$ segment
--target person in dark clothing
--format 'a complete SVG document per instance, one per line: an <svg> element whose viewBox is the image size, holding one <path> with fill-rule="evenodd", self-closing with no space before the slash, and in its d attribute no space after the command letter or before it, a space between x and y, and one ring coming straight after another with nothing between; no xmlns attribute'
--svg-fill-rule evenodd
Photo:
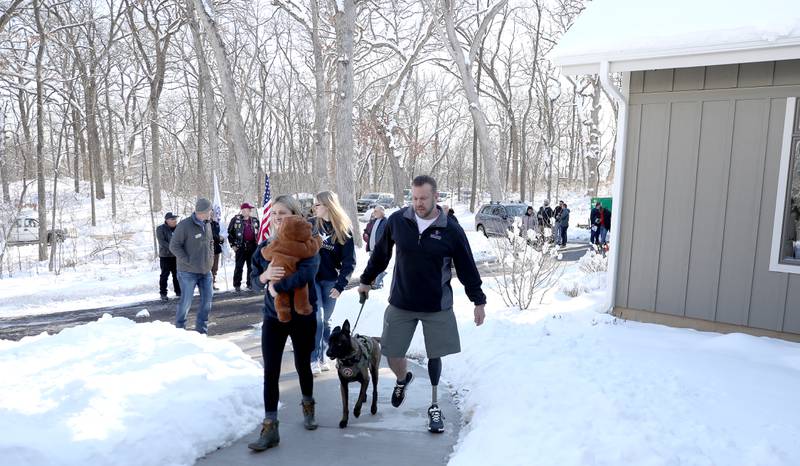
<svg viewBox="0 0 800 466"><path fill-rule="evenodd" d="M214 291L218 291L219 289L216 285L216 277L219 266L219 262L222 251L222 244L224 243L224 239L220 235L220 225L215 215L212 210L211 224L214 246L214 258L211 271L212 275L212 287Z"/></svg>
<svg viewBox="0 0 800 466"><path fill-rule="evenodd" d="M252 289L251 274L251 266L250 259L253 255L258 243L259 221L256 217L251 217L251 211L254 207L246 202L240 205L240 213L232 218L228 227L228 235L231 246L235 252L235 267L233 277L233 282L234 288L237 292L241 291L241 286L243 269L245 264L247 265L246 285L248 290Z"/></svg>
<svg viewBox="0 0 800 466"><path fill-rule="evenodd" d="M555 214L553 210L549 205L549 199L545 199L539 209L537 213L537 221L539 225L541 234L544 235L544 228L553 229L552 220ZM554 241L555 236L554 233L551 237L551 242Z"/></svg>
<svg viewBox="0 0 800 466"><path fill-rule="evenodd" d="M565 247L567 242L567 232L569 225L569 221L570 211L568 208L566 203L560 200L560 210L556 218L556 222L559 227L559 243L561 247Z"/></svg>
<svg viewBox="0 0 800 466"><path fill-rule="evenodd" d="M455 211L448 205L442 205L442 211L447 213L449 219L455 222L455 223L459 223L457 218L455 215Z"/></svg>
<svg viewBox="0 0 800 466"><path fill-rule="evenodd" d="M428 370L432 387L432 404L428 410L430 432L439 433L444 431L443 417L437 402L437 388L441 372L443 356L460 352L460 341L453 306L453 292L450 283L452 277L451 262L455 263L456 274L464 286L467 296L474 304L474 323L481 326L485 318L486 297L481 288L482 283L466 236L462 228L435 204L437 197L436 181L430 176L423 175L415 178L412 184L412 205L401 209L389 217L384 234L378 242L360 279L359 293L367 296L377 275L386 269L392 256L392 250L397 249L389 305L384 315L384 323L381 341L382 353L387 357L389 365L397 380L391 399L393 407L399 407L404 400L407 386L413 379L413 374L407 371L406 355L418 322L422 322L428 360Z"/></svg>
<svg viewBox="0 0 800 466"><path fill-rule="evenodd" d="M561 236L560 215L563 208L563 201L559 200L556 206L553 211L553 236L556 243L560 244L561 240Z"/></svg>
<svg viewBox="0 0 800 466"><path fill-rule="evenodd" d="M313 396L313 377L310 364L317 327L316 306L317 297L314 282L320 262L319 255L298 261L296 272L285 278L284 268L271 265L261 254L261 249L269 244L270 238L259 245L252 257L253 268L251 272L251 282L258 288L267 288L264 299L262 336L261 340L264 365L264 396L265 416L259 438L247 446L257 452L279 445L278 421L279 383L281 371L281 364L287 338L291 338L295 367L302 395L302 406L305 428L310 431L317 428L315 417L315 402ZM299 315L294 308L294 299L290 299L291 307L291 320L285 323L278 320L274 299L278 293L289 293L293 294L293 290L308 286L309 300L314 313L307 315ZM301 215L301 207L297 201L289 195L275 197L271 210L271 216L274 236L280 230L283 220L292 215Z"/></svg>
<svg viewBox="0 0 800 466"><path fill-rule="evenodd" d="M310 220L316 233L322 236L322 247L320 251L320 265L315 281L318 301L317 328L314 351L311 357L312 371L317 373L331 368L325 360L326 348L331 329L330 322L338 298L345 288L355 268L356 262L355 249L350 220L340 203L336 194L330 191L324 191L317 194L314 206L316 216Z"/></svg>
<svg viewBox="0 0 800 466"><path fill-rule="evenodd" d="M590 214L591 236L591 244L604 245L606 242L608 232L611 226L611 212L602 206L600 202L597 202L595 208L592 209Z"/></svg>
<svg viewBox="0 0 800 466"><path fill-rule="evenodd" d="M375 207L372 218L365 228L363 235L366 251L371 255L376 243L380 240L385 230L386 224L385 210L383 206L379 205ZM377 276L373 285L373 289L381 289L383 286L383 279L387 273L384 271Z"/></svg>
<svg viewBox="0 0 800 466"><path fill-rule="evenodd" d="M164 223L158 226L156 230L156 235L159 248L160 276L159 281L159 290L161 301L168 301L168 291L167 286L169 275L172 274L173 287L176 297L181 297L181 290L177 274L177 260L175 256L169 249L169 244L177 224L177 216L170 212L166 212Z"/></svg>

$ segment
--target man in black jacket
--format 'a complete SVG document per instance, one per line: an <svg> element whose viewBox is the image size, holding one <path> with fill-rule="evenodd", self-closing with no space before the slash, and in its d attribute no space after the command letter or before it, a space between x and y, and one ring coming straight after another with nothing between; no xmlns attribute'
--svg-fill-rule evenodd
<svg viewBox="0 0 800 466"><path fill-rule="evenodd" d="M611 212L602 206L599 200L591 211L590 215L591 235L591 244L602 245L606 244L607 235L611 225Z"/></svg>
<svg viewBox="0 0 800 466"><path fill-rule="evenodd" d="M224 243L224 239L220 235L221 227L217 218L213 210L210 222L214 245L214 257L211 271L212 275L212 289L217 292L219 289L216 285L216 277L219 267L219 263L222 250L222 244Z"/></svg>
<svg viewBox="0 0 800 466"><path fill-rule="evenodd" d="M413 379L412 373L407 371L406 354L418 322L422 322L428 360L428 369L432 386L432 404L428 411L430 432L439 433L444 431L443 417L437 402L437 388L442 366L441 357L460 352L460 342L453 304L451 261L455 266L456 274L464 286L468 297L475 304L474 319L477 326L484 322L486 297L481 289L482 282L463 229L435 204L437 197L436 180L424 175L415 178L412 184L412 205L396 212L389 217L384 234L376 244L366 268L360 279L359 293L367 295L375 278L387 268L394 247L397 253L389 303L384 316L384 325L381 341L382 351L398 380L392 394L392 406L399 407L404 400L406 387Z"/></svg>
<svg viewBox="0 0 800 466"><path fill-rule="evenodd" d="M247 266L246 285L248 290L252 290L251 283L251 258L258 244L259 220L255 217L251 217L251 211L254 207L246 202L240 205L241 212L232 218L229 224L228 232L230 244L235 252L235 267L233 277L233 284L236 292L240 291L243 270L245 263Z"/></svg>
<svg viewBox="0 0 800 466"><path fill-rule="evenodd" d="M181 291L177 275L177 265L176 258L169 249L169 244L177 224L177 216L170 212L166 212L164 223L158 226L156 230L156 235L159 248L159 255L160 269L159 288L160 296L162 301L167 301L167 286L169 275L172 274L173 288L177 297L181 296Z"/></svg>

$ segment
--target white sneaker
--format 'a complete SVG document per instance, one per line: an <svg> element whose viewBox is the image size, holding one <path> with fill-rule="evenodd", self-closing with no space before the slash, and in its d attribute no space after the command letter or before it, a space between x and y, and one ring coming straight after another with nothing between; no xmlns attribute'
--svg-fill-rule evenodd
<svg viewBox="0 0 800 466"><path fill-rule="evenodd" d="M311 363L311 368L312 374L316 375L321 373L322 369L321 371L320 363L316 361Z"/></svg>
<svg viewBox="0 0 800 466"><path fill-rule="evenodd" d="M329 371L331 370L329 362L326 360L321 363L320 366L321 371Z"/></svg>

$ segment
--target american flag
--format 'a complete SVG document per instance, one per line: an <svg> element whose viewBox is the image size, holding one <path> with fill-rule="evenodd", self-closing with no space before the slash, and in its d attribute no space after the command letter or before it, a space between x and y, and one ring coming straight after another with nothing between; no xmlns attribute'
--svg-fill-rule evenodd
<svg viewBox="0 0 800 466"><path fill-rule="evenodd" d="M270 229L271 223L270 214L272 202L271 197L269 176L267 173L265 177L264 194L261 215L261 223L258 236L258 241L259 243L267 239L271 233Z"/></svg>

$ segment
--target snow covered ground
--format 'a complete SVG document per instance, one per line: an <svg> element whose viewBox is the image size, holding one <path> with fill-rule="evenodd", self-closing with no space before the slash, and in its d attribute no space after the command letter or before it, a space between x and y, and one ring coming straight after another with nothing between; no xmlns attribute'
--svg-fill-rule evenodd
<svg viewBox="0 0 800 466"><path fill-rule="evenodd" d="M457 448L449 462L450 466L515 465L796 465L800 454L800 408L795 399L800 390L800 344L739 334L723 335L618 320L603 311L605 272L585 274L577 264L569 266L559 286L546 293L543 304L532 310L521 311L504 306L493 279L484 280L488 299L486 324L477 328L472 321L472 307L459 284L454 284L462 353L444 358L443 378L457 394L465 423ZM380 336L388 289L372 291L357 332ZM351 290L341 297L333 319L338 326L346 317L353 323L358 313L357 296ZM409 353L424 359L424 341L418 328ZM578 297L568 298L559 289L570 289L577 282Z"/></svg>
<svg viewBox="0 0 800 466"><path fill-rule="evenodd" d="M795 399L800 390L800 344L739 334L723 335L618 320L603 312L605 272L586 273L574 262L535 308L525 311L504 306L495 279L484 279L488 299L486 324L477 328L472 321L472 307L459 284L453 281L463 352L444 359L444 380L456 394L465 422L450 465L475 465L795 465L800 457L800 409ZM261 406L261 369L232 344L173 329L169 323L135 324L127 319L105 319L56 334L0 343L0 455L3 464L190 464L203 453L242 436L259 421ZM80 300L136 299L136 293L154 295L156 271L149 269L149 217L135 205L127 204L129 222L113 228L133 230L128 260L117 260L115 255L76 256L85 263L56 277L36 268L0 281L0 294L30 310L81 305ZM356 331L379 336L390 288L372 291ZM479 235L465 206L455 207L477 257L492 255L492 241ZM334 325L357 320L358 306L355 289L344 293L333 316ZM412 356L425 360L422 334L419 330L410 349ZM367 263L364 249L358 251L357 275ZM89 238L106 226L78 228ZM0 306L2 313L15 309L4 299ZM589 204L564 196L572 206Z"/></svg>
<svg viewBox="0 0 800 466"><path fill-rule="evenodd" d="M118 218L113 221L110 194L110 185L106 187L107 199L96 201L97 226L91 226L91 207L88 184L83 182L81 194L74 194L72 180L66 179L59 183L56 227L76 231L76 236L67 238L60 248L58 256L61 265L60 274L49 272L47 262L38 262L37 245L9 246L3 266L3 274L0 285L0 318L130 304L158 298L158 277L160 272L158 260L154 259L153 230L145 187L118 186ZM181 199L164 192L164 211L155 215L153 222L157 226L163 223L163 213L170 210L183 218L193 211L193 199ZM234 263L232 257L220 265L216 285L222 290L233 289L232 278ZM222 210L226 221L239 211L235 205ZM29 190L25 202L34 205L36 201L35 191ZM11 190L20 190L20 183L14 183ZM171 278L168 291L172 297Z"/></svg>
<svg viewBox="0 0 800 466"><path fill-rule="evenodd" d="M30 337L17 342L0 341L0 463L11 466L44 465L191 465L199 457L248 433L263 417L262 387L263 373L260 365L248 357L235 344L176 329L170 324L161 322L138 324L126 319L107 316L96 322L64 330L57 335Z"/></svg>

